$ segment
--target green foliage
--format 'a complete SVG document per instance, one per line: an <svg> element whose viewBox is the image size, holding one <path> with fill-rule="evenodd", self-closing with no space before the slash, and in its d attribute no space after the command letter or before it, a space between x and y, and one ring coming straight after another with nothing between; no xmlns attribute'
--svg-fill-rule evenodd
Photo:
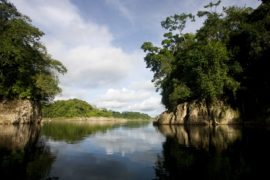
<svg viewBox="0 0 270 180"><path fill-rule="evenodd" d="M121 113L119 112L112 111L112 116L117 118L132 119L148 119L152 118L148 115L143 113L137 112L130 112L126 111Z"/></svg>
<svg viewBox="0 0 270 180"><path fill-rule="evenodd" d="M71 99L69 100L60 100L53 103L52 104L44 105L42 109L44 118L45 117L52 117L50 118L57 117L85 117L87 116L89 112L91 112L94 108L86 102L81 100L75 99Z"/></svg>
<svg viewBox="0 0 270 180"><path fill-rule="evenodd" d="M177 104L188 101L202 99L209 103L219 100L225 101L242 108L243 113L249 111L254 107L261 112L270 112L270 84L269 80L270 74L269 68L270 46L270 5L268 1L264 1L257 9L236 7L224 7L222 13L217 12L216 7L220 4L220 0L215 3L213 2L205 6L206 10L197 12L197 18L204 18L204 24L195 34L187 33L183 34L182 32L188 19L194 20L195 15L189 14L183 14L171 16L161 23L164 28L169 31L164 34L164 39L161 44L161 47L155 46L150 42L146 42L142 45L142 49L146 52L145 61L147 65L154 73L153 80L158 90L161 89L162 100L163 104L169 109L173 109Z"/></svg>
<svg viewBox="0 0 270 180"><path fill-rule="evenodd" d="M229 61L228 52L225 44L218 40L219 36L214 36L214 31L218 31L219 29L207 28L207 23L199 30L197 34L173 34L173 29L174 31L176 26L167 20L162 23L163 28L166 24L166 28L171 32L164 34L165 40L162 41L163 48L154 47L151 43L147 42L142 45L143 50L148 53L145 58L148 67L154 72L154 80L158 88L161 88L162 101L168 109L172 109L179 103L195 99L206 99L209 103L223 96L223 93L225 88L234 94L239 85L229 74ZM211 14L210 11L208 15L212 22L213 21L217 22L218 21L212 17L218 17L215 13ZM182 27L187 20L183 20L179 26L181 26L180 31L182 31ZM194 17L190 15L180 16L182 17L187 18ZM206 22L211 21L207 18ZM171 29L170 26L174 26Z"/></svg>
<svg viewBox="0 0 270 180"><path fill-rule="evenodd" d="M0 99L4 98L9 99L19 98L23 99L44 100L51 100L55 95L62 90L58 87L58 82L57 73L65 73L67 70L59 61L52 59L40 41L40 38L45 34L37 28L31 25L31 20L27 17L18 12L16 8L12 4L5 0L0 0L0 67Z"/></svg>
<svg viewBox="0 0 270 180"><path fill-rule="evenodd" d="M43 113L43 117L53 118L64 117L68 118L77 117L113 117L117 118L134 119L150 119L151 117L146 114L141 113L137 112L121 112L123 113L108 110L104 109L99 109L92 106L86 102L81 100L75 99L72 99L68 100L62 100L56 101L53 103L45 105L44 104L42 109Z"/></svg>

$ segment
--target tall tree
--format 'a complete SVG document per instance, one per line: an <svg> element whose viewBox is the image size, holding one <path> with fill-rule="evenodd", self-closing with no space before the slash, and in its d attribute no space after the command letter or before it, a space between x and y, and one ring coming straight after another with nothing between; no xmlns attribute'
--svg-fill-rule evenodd
<svg viewBox="0 0 270 180"><path fill-rule="evenodd" d="M62 64L62 63L52 58L48 53L44 45L40 42L40 38L44 35L44 33L32 25L30 18L18 12L15 6L6 0L0 0L0 99L4 98L11 99L17 98L39 100L49 100L62 90L58 87L58 80L57 73L61 73L64 74L67 70Z"/></svg>
<svg viewBox="0 0 270 180"><path fill-rule="evenodd" d="M153 46L150 42L147 42L142 45L142 49L147 53L145 60L148 68L150 68L154 73L154 80L158 89L161 89L162 101L168 109L174 109L178 103L197 99L206 100L209 104L216 100L224 98L225 91L229 91L234 95L240 84L233 78L229 72L229 54L225 44L221 41L223 34L219 31L222 24L221 14L219 14L214 11L202 11L198 13L198 17L207 16L203 27L195 34L187 33L183 34L182 32L188 19L189 20L194 21L194 16L191 14L185 14L175 15L167 18L161 24L168 32L164 34L164 39L162 42L162 47ZM211 9L219 4L220 2L212 3L204 7Z"/></svg>
<svg viewBox="0 0 270 180"><path fill-rule="evenodd" d="M142 45L142 49L146 52L145 61L147 65L154 73L153 81L155 82L157 89L161 89L162 101L168 109L172 110L177 104L188 101L195 100L205 100L208 104L220 100L225 101L240 108L245 115L251 112L266 114L270 114L270 60L270 1L266 0L255 10L248 7L223 7L223 12L216 12L217 7L220 3L220 1L206 5L206 10L197 12L197 18L205 18L203 26L194 33L182 33L187 20L195 21L195 16L191 14L183 14L171 16L165 19L161 24L168 32L164 34L164 39L160 46L155 46L150 42L146 42Z"/></svg>

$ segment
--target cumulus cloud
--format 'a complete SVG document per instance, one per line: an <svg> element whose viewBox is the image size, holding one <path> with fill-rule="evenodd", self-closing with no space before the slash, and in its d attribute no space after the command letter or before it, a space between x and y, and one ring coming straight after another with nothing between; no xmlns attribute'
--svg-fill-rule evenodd
<svg viewBox="0 0 270 180"><path fill-rule="evenodd" d="M117 82L122 80L126 78L132 66L132 62L133 58L132 55L125 54L121 49L117 48L109 47L93 48L85 46L83 47L77 47L73 49L66 53L65 65L67 66L70 71L65 77L63 77L62 81L64 85L72 85L76 86L82 85L90 88L94 88L98 86L106 86L117 83Z"/></svg>
<svg viewBox="0 0 270 180"><path fill-rule="evenodd" d="M121 89L108 89L106 93L101 99L102 100L108 101L112 101L116 100L124 102L137 101L139 99L143 99L148 97L149 93L145 91L141 92L135 91L136 90L131 90L124 88Z"/></svg>
<svg viewBox="0 0 270 180"><path fill-rule="evenodd" d="M154 93L154 90L149 83L143 84L132 83L137 79L147 79L151 77L149 72L145 70L145 66L143 62L143 54L137 51L126 53L122 48L117 47L113 44L114 36L109 30L107 26L82 18L77 7L68 0L57 1L53 0L42 1L38 0L22 0L20 1L13 1L16 7L24 14L28 15L33 21L34 25L38 26L45 34L42 40L45 44L53 58L60 60L68 69L68 73L64 76L60 76L60 85L64 91L56 99L80 98L93 103L93 99L98 106L116 110L128 110L149 112L146 110L151 110L150 105L154 108L159 106L159 96ZM119 8L121 12L129 18L128 12L124 5L121 1L107 1L107 3L112 3ZM154 101L158 104L153 105ZM130 88L126 89L127 85ZM129 85L131 82L132 86Z"/></svg>
<svg viewBox="0 0 270 180"><path fill-rule="evenodd" d="M95 104L96 104L100 107L106 108L110 108L115 110L128 111L139 111L147 113L150 113L151 115L155 115L159 113L164 110L164 108L161 104L159 95L154 93L155 89L152 83L147 81L143 82L144 81L141 81L137 82L132 82L128 88L116 89L108 89L105 94L99 97L95 100Z"/></svg>
<svg viewBox="0 0 270 180"><path fill-rule="evenodd" d="M128 108L129 109L133 111L137 111L136 110L147 112L152 111L157 112L161 112L161 111L163 107L160 102L160 97L158 96L152 96L150 97L149 97L141 101L141 102L130 105Z"/></svg>
<svg viewBox="0 0 270 180"><path fill-rule="evenodd" d="M19 1L18 6L20 8L32 18L34 23L37 23L43 29L47 35L44 37L44 41L50 53L52 53L55 58L63 62L69 71L61 80L62 86L66 87L71 85L76 86L80 85L86 87L92 88L101 85L106 85L120 81L129 71L134 61L133 55L123 52L122 49L112 46L113 35L109 32L107 27L93 22L87 21L81 18L76 7L67 0L59 1L50 0L46 1L29 0L31 1Z"/></svg>

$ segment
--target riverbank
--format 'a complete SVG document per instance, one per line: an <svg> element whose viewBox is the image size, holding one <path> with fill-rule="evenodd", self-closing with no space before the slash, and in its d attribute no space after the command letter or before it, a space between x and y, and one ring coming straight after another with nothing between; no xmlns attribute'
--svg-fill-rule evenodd
<svg viewBox="0 0 270 180"><path fill-rule="evenodd" d="M78 117L84 119L88 119L88 118L92 119L96 117L98 117L104 120L103 116L105 119L109 118L109 120L120 119L150 119L152 118L148 115L143 113L137 112L131 112L127 111L121 112L114 111L102 108L98 108L93 105L92 105L85 101L78 99L71 99L67 100L59 100L49 104L45 105L42 106L42 114L44 118L61 118L63 117L75 119Z"/></svg>
<svg viewBox="0 0 270 180"><path fill-rule="evenodd" d="M150 122L153 120L145 119L126 119L122 118L106 117L76 117L70 118L60 117L58 118L43 118L42 121L43 123L52 122L60 122L77 123L84 123L96 125L101 125L118 124L124 124L130 122Z"/></svg>

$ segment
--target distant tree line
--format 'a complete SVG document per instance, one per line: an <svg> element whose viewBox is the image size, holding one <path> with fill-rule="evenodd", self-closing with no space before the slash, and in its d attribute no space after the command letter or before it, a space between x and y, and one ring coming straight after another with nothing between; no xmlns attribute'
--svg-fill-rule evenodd
<svg viewBox="0 0 270 180"><path fill-rule="evenodd" d="M72 99L68 100L59 100L49 104L45 105L44 104L42 109L43 113L43 117L52 118L67 117L65 118L80 117L113 117L117 118L134 119L148 119L152 118L148 115L143 113L137 112L118 112L105 109L99 109L91 105L84 101L77 99Z"/></svg>
<svg viewBox="0 0 270 180"><path fill-rule="evenodd" d="M147 65L154 73L153 81L160 92L162 96L162 102L168 110L173 110L178 104L195 100L205 100L208 105L218 100L226 102L240 109L243 115L249 116L251 118L259 115L265 117L270 115L270 9L270 0L265 0L255 9L248 7L223 7L222 12L217 11L221 1L213 2L205 6L206 10L197 12L197 15L189 14L177 14L166 18L161 24L167 31L164 36L161 46L155 46L150 42L146 42L142 45L142 49L146 52L145 61ZM183 33L187 21L193 22L198 18L204 18L203 26L194 33Z"/></svg>
<svg viewBox="0 0 270 180"><path fill-rule="evenodd" d="M67 70L60 62L54 59L48 54L45 46L40 42L40 38L44 35L44 33L32 25L30 18L18 12L15 6L6 0L0 0L0 99L28 99L40 101L50 101L55 95L61 91L60 87L58 85L58 73L64 74Z"/></svg>

